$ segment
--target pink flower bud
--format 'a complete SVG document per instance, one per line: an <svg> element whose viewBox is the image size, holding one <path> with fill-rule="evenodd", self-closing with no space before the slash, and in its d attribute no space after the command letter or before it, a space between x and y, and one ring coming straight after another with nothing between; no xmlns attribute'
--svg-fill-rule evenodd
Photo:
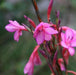
<svg viewBox="0 0 76 75"><path fill-rule="evenodd" d="M64 62L62 58L59 58L58 60L58 64L59 64L62 71L65 71L65 68L63 62L64 64Z"/></svg>
<svg viewBox="0 0 76 75"><path fill-rule="evenodd" d="M51 9L52 11L53 0L50 0L49 6L48 7L47 16L48 22L50 18Z"/></svg>
<svg viewBox="0 0 76 75"><path fill-rule="evenodd" d="M34 22L35 21L33 21L28 17L24 15L24 17L27 21L28 20L29 23L35 28L36 28L36 26Z"/></svg>

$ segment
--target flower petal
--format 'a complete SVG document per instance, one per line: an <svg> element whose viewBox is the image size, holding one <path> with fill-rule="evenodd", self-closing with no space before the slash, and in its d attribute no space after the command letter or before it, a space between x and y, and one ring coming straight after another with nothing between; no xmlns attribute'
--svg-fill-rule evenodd
<svg viewBox="0 0 76 75"><path fill-rule="evenodd" d="M50 24L49 23L45 23L43 22L42 24L44 28L46 28L50 27Z"/></svg>
<svg viewBox="0 0 76 75"><path fill-rule="evenodd" d="M10 24L9 24L5 26L5 29L10 32L13 32L17 30L16 27Z"/></svg>
<svg viewBox="0 0 76 75"><path fill-rule="evenodd" d="M75 49L71 47L68 49L68 50L71 56L73 56L75 53Z"/></svg>
<svg viewBox="0 0 76 75"><path fill-rule="evenodd" d="M9 23L16 26L20 26L20 24L16 21L9 20Z"/></svg>
<svg viewBox="0 0 76 75"><path fill-rule="evenodd" d="M63 33L61 33L62 42L63 41L67 40L65 38L65 34Z"/></svg>
<svg viewBox="0 0 76 75"><path fill-rule="evenodd" d="M47 28L45 28L45 32L48 34L57 34L58 33L57 30L52 29L54 28L49 27Z"/></svg>
<svg viewBox="0 0 76 75"><path fill-rule="evenodd" d="M63 64L61 64L60 67L62 71L65 71L65 68Z"/></svg>
<svg viewBox="0 0 76 75"><path fill-rule="evenodd" d="M38 52L37 52L35 57L34 58L34 64L37 65L41 65L41 60L38 54Z"/></svg>
<svg viewBox="0 0 76 75"><path fill-rule="evenodd" d="M34 65L32 62L28 61L29 62L25 65L24 70L24 74L33 75Z"/></svg>
<svg viewBox="0 0 76 75"><path fill-rule="evenodd" d="M50 37L52 36L46 33L45 34L45 40L49 41L52 37Z"/></svg>
<svg viewBox="0 0 76 75"><path fill-rule="evenodd" d="M62 27L62 30L66 31L67 29L71 29L70 28L66 26L62 26L61 28L60 26L60 30Z"/></svg>
<svg viewBox="0 0 76 75"><path fill-rule="evenodd" d="M61 45L66 48L68 48L68 47L64 41L61 41Z"/></svg>
<svg viewBox="0 0 76 75"><path fill-rule="evenodd" d="M23 32L16 31L14 34L14 41L15 39L18 43L19 40L19 37L22 33Z"/></svg>
<svg viewBox="0 0 76 75"><path fill-rule="evenodd" d="M44 39L44 32L39 32L37 36L36 37L37 44L39 44L43 43Z"/></svg>
<svg viewBox="0 0 76 75"><path fill-rule="evenodd" d="M63 63L64 63L63 59L61 58L58 59L58 64L59 64L62 71L65 71L65 67Z"/></svg>
<svg viewBox="0 0 76 75"><path fill-rule="evenodd" d="M72 47L76 47L76 39L71 41L71 45Z"/></svg>
<svg viewBox="0 0 76 75"><path fill-rule="evenodd" d="M67 29L69 30L66 30L65 34L66 38L66 42L68 39L68 41L72 40L72 39L74 35L73 31L71 29Z"/></svg>
<svg viewBox="0 0 76 75"><path fill-rule="evenodd" d="M9 20L9 23L17 29L26 30L26 28L25 27L21 25L16 21Z"/></svg>

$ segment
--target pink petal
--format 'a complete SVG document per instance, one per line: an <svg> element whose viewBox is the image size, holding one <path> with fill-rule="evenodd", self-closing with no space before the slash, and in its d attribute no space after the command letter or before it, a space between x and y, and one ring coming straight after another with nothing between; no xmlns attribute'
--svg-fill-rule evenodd
<svg viewBox="0 0 76 75"><path fill-rule="evenodd" d="M37 65L41 65L41 60L38 54L38 52L34 58L34 64Z"/></svg>
<svg viewBox="0 0 76 75"><path fill-rule="evenodd" d="M34 65L32 62L28 61L29 62L25 65L24 70L24 74L33 75Z"/></svg>
<svg viewBox="0 0 76 75"><path fill-rule="evenodd" d="M46 28L50 27L50 24L49 23L41 22L44 24L42 24L44 28Z"/></svg>
<svg viewBox="0 0 76 75"><path fill-rule="evenodd" d="M52 37L50 37L52 36L46 33L45 34L45 40L49 41L49 39L50 41Z"/></svg>
<svg viewBox="0 0 76 75"><path fill-rule="evenodd" d="M71 41L71 45L72 47L76 47L76 39Z"/></svg>
<svg viewBox="0 0 76 75"><path fill-rule="evenodd" d="M63 40L65 42L66 41L65 36L65 34L63 33L61 33L62 42Z"/></svg>
<svg viewBox="0 0 76 75"><path fill-rule="evenodd" d="M31 55L29 60L32 61L33 61L35 56L36 56L38 49L40 46L41 45L37 45L37 47L36 45Z"/></svg>
<svg viewBox="0 0 76 75"><path fill-rule="evenodd" d="M65 71L65 68L63 64L64 62L62 58L59 58L58 60L58 64L59 64L62 71Z"/></svg>
<svg viewBox="0 0 76 75"><path fill-rule="evenodd" d="M43 26L43 22L40 23L36 26L35 31L36 32L41 29L38 29Z"/></svg>
<svg viewBox="0 0 76 75"><path fill-rule="evenodd" d="M62 48L63 47L68 48L68 47L64 41L61 41Z"/></svg>
<svg viewBox="0 0 76 75"><path fill-rule="evenodd" d="M73 31L71 29L67 29L69 30L66 30L65 34L66 38L66 42L68 39L68 41L72 40L72 39L74 35Z"/></svg>
<svg viewBox="0 0 76 75"><path fill-rule="evenodd" d="M16 27L10 24L9 24L5 26L5 29L10 32L13 32L17 30Z"/></svg>
<svg viewBox="0 0 76 75"><path fill-rule="evenodd" d="M65 71L65 66L63 64L64 62L62 58L59 58L58 60L58 64L59 64L62 71Z"/></svg>
<svg viewBox="0 0 76 75"><path fill-rule="evenodd" d="M61 64L60 67L62 71L65 71L65 68L63 64Z"/></svg>
<svg viewBox="0 0 76 75"><path fill-rule="evenodd" d="M20 26L20 24L16 21L9 20L9 23L16 26Z"/></svg>
<svg viewBox="0 0 76 75"><path fill-rule="evenodd" d="M49 27L47 28L45 28L45 32L48 34L57 34L58 32L59 31L52 29L54 28Z"/></svg>
<svg viewBox="0 0 76 75"><path fill-rule="evenodd" d="M39 32L36 38L37 44L39 44L43 43L44 39L44 32Z"/></svg>
<svg viewBox="0 0 76 75"><path fill-rule="evenodd" d="M36 56L38 49L40 46L41 45L37 45L37 47L36 45L30 57L30 60L34 60L35 55Z"/></svg>
<svg viewBox="0 0 76 75"><path fill-rule="evenodd" d="M16 31L14 34L14 41L15 39L18 43L19 40L19 37L21 33L22 32Z"/></svg>
<svg viewBox="0 0 76 75"><path fill-rule="evenodd" d="M40 65L41 63L39 56L37 51L40 46L41 45L37 45L34 49L34 50L31 55L28 62L25 67L24 70L24 74L32 75L33 74L34 66L35 65Z"/></svg>
<svg viewBox="0 0 76 75"><path fill-rule="evenodd" d="M75 53L75 49L71 47L68 49L68 50L71 56L73 56Z"/></svg>
<svg viewBox="0 0 76 75"><path fill-rule="evenodd" d="M22 31L19 31L19 35L22 36Z"/></svg>
<svg viewBox="0 0 76 75"><path fill-rule="evenodd" d="M34 50L31 55L29 60L33 62L35 66L36 65L40 65L41 63L41 61L38 53L38 49L40 46L41 45L37 45L34 49Z"/></svg>
<svg viewBox="0 0 76 75"><path fill-rule="evenodd" d="M70 29L70 28L66 26L63 26L59 28L63 28L61 29L65 31L68 29Z"/></svg>
<svg viewBox="0 0 76 75"><path fill-rule="evenodd" d="M37 31L35 31L33 37L36 38L39 32Z"/></svg>
<svg viewBox="0 0 76 75"><path fill-rule="evenodd" d="M75 32L73 39L76 39L76 34Z"/></svg>
<svg viewBox="0 0 76 75"><path fill-rule="evenodd" d="M16 31L20 29L20 30L24 30L27 31L27 29L23 26L22 26L16 21L9 20L10 24L6 25L5 28L7 31L12 32Z"/></svg>
<svg viewBox="0 0 76 75"><path fill-rule="evenodd" d="M25 30L27 29L23 26L22 26L16 21L9 20L10 24L13 26L17 29Z"/></svg>

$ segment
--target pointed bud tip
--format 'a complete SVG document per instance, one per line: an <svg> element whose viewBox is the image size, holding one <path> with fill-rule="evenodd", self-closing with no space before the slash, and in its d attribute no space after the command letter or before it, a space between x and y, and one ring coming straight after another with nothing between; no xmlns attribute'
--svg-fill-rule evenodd
<svg viewBox="0 0 76 75"><path fill-rule="evenodd" d="M24 17L25 19L29 19L28 18L25 14Z"/></svg>

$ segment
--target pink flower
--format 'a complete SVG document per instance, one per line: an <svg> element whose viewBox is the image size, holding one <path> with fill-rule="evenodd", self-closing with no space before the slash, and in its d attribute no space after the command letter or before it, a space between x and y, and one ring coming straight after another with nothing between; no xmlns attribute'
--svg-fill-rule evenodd
<svg viewBox="0 0 76 75"><path fill-rule="evenodd" d="M42 22L35 28L34 35L35 40L36 38L37 44L42 44L45 40L48 41L51 39L51 35L53 34L57 34L58 33L56 29L55 31L51 26L50 28L50 25L51 24Z"/></svg>
<svg viewBox="0 0 76 75"><path fill-rule="evenodd" d="M40 46L38 45L37 45L31 55L28 62L25 66L24 70L24 74L32 75L34 70L34 65L40 65L41 63L40 56L39 58L38 52L39 51L37 51Z"/></svg>
<svg viewBox="0 0 76 75"><path fill-rule="evenodd" d="M15 39L18 43L19 39L19 36L22 36L22 30L27 31L27 29L23 26L22 26L16 21L9 20L10 25L9 23L7 26L6 24L5 29L10 32L15 32L14 35L14 41Z"/></svg>
<svg viewBox="0 0 76 75"><path fill-rule="evenodd" d="M76 47L76 39L74 33L71 29L67 29L65 33L61 33L61 39L62 37L61 45L65 48L67 48L71 56L73 56L75 52L75 49L72 47Z"/></svg>

